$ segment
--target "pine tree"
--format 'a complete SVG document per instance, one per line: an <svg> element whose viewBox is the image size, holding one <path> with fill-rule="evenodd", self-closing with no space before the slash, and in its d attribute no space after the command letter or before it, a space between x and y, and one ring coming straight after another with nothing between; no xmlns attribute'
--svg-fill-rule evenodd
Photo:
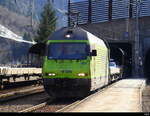
<svg viewBox="0 0 150 116"><path fill-rule="evenodd" d="M46 41L51 33L55 31L56 27L56 14L54 10L53 10L50 2L48 2L44 7L44 9L41 15L41 20L39 26L39 28L37 32L37 38L36 36L35 41L39 43L40 42L46 42Z"/></svg>

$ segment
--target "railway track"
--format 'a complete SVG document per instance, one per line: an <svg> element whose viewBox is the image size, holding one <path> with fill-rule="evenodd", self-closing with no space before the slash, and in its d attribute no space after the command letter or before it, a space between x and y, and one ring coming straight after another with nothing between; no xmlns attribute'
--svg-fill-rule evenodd
<svg viewBox="0 0 150 116"><path fill-rule="evenodd" d="M9 88L1 90L0 91L0 97L3 93L4 94L15 92L22 90L24 90L37 87L38 86L30 85L29 86L17 87L13 88Z"/></svg>
<svg viewBox="0 0 150 116"><path fill-rule="evenodd" d="M31 86L29 87L25 89L26 88L19 88L10 90L12 91L8 90L0 94L0 103L6 102L9 101L16 99L20 99L19 98L34 94L39 93L45 92L44 91L43 86L35 87Z"/></svg>
<svg viewBox="0 0 150 116"><path fill-rule="evenodd" d="M44 91L42 87L38 88L35 88L31 90L32 89L28 90L20 91L19 93L17 92L16 94L9 96L8 94L1 96L3 98L0 98L0 112L18 112L20 111L36 105L44 102L47 101L47 100L49 97Z"/></svg>
<svg viewBox="0 0 150 116"><path fill-rule="evenodd" d="M3 94L8 93L13 91L13 92L26 89L37 87L42 85L43 84L39 84L35 81L27 81L29 82L25 81L27 82L22 82L14 83L7 85L5 88L1 89L0 90L0 95Z"/></svg>
<svg viewBox="0 0 150 116"><path fill-rule="evenodd" d="M74 99L57 99L53 100L49 99L48 101L34 106L18 112L21 112L19 113L33 112L56 112L56 111L61 109L75 102L76 101L78 100Z"/></svg>
<svg viewBox="0 0 150 116"><path fill-rule="evenodd" d="M32 94L25 97L9 101L10 102L5 102L5 103L0 105L0 112L17 112L21 113L32 112L57 112L55 113L64 112L68 112L72 111L77 108L84 103L90 100L98 95L106 94L106 91L109 91L109 89L115 88L117 87L118 89L118 86L116 82L113 82L113 83L98 90L92 93L88 96L86 98L78 99L59 99L54 100L51 98L45 93L44 92Z"/></svg>
<svg viewBox="0 0 150 116"><path fill-rule="evenodd" d="M44 102L48 99L48 96L46 96L46 93L40 93L36 94L32 95L34 94L30 95L28 95L28 96L17 99L14 99L10 101L4 102L0 105L0 112L18 112L28 108Z"/></svg>
<svg viewBox="0 0 150 116"><path fill-rule="evenodd" d="M51 109L52 112L57 110L73 102L74 100L70 101L72 100L67 101L69 100L63 101L65 100L54 100L47 95L44 91L43 86L39 86L41 87L36 87L24 90L19 90L11 92L0 94L0 112L32 112L41 112L39 108L44 107L44 106L49 109Z"/></svg>

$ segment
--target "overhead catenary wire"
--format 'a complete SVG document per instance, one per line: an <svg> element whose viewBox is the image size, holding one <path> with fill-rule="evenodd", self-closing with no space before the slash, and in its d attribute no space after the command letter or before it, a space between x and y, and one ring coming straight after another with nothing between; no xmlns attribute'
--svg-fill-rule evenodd
<svg viewBox="0 0 150 116"><path fill-rule="evenodd" d="M73 21L73 25L75 28L78 24L78 22L79 12L77 12L71 11L69 14L68 12L68 11L57 8L54 6L53 8L57 11L61 13L62 14L63 14L62 18L63 16L67 16ZM74 15L78 16L75 18L77 18L75 22L74 19L72 16L75 16ZM71 13L71 16L70 14Z"/></svg>

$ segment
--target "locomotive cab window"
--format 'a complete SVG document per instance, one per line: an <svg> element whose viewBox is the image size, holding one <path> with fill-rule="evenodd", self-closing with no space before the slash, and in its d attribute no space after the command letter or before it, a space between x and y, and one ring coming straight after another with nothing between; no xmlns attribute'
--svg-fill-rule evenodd
<svg viewBox="0 0 150 116"><path fill-rule="evenodd" d="M97 56L97 50L92 50L91 55L92 56Z"/></svg>
<svg viewBox="0 0 150 116"><path fill-rule="evenodd" d="M51 59L86 59L87 57L88 55L89 57L89 46L85 43L50 43L48 47L48 58Z"/></svg>

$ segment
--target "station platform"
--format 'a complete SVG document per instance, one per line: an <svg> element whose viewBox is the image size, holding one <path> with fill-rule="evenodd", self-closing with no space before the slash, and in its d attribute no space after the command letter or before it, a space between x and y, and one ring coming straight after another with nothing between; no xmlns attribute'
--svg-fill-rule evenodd
<svg viewBox="0 0 150 116"><path fill-rule="evenodd" d="M70 111L68 112L142 112L142 91L145 86L146 82L146 80L144 79L124 79L114 83L111 87L109 87L105 90L101 92L96 93L96 94L89 99L86 100Z"/></svg>

